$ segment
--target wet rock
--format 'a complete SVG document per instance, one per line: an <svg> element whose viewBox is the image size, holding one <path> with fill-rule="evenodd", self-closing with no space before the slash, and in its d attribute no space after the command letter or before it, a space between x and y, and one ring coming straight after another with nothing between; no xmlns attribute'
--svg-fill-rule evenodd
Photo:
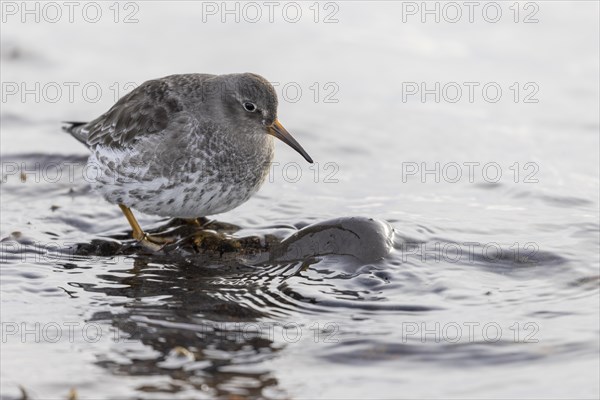
<svg viewBox="0 0 600 400"><path fill-rule="evenodd" d="M203 255L210 259L237 258L241 257L251 264L278 263L304 260L310 258L334 255L352 256L362 262L372 262L387 256L393 247L394 235L393 229L387 222L365 217L342 217L312 224L303 228L282 240L270 233L243 237L232 236L239 227L214 221L201 226L196 226L180 221L172 221L159 229L151 231L152 235L167 236L176 239L174 243L165 246L156 254L176 256ZM93 255L110 257L119 254L132 254L138 246L135 241L129 240L122 244L116 241L106 241L94 239L91 243L79 244L76 250L77 255L89 256Z"/></svg>
<svg viewBox="0 0 600 400"><path fill-rule="evenodd" d="M310 257L333 255L350 255L363 262L371 262L382 258L389 254L393 246L394 230L387 222L365 217L343 217L312 224L302 229L285 239L281 243L273 252L271 256L271 261L287 261L300 260Z"/></svg>

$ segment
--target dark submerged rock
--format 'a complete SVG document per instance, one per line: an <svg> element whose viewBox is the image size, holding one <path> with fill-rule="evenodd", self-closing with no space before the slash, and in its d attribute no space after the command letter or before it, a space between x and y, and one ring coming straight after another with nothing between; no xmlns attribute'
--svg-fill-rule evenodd
<svg viewBox="0 0 600 400"><path fill-rule="evenodd" d="M191 226L180 221L172 221L152 232L152 235L163 235L175 238L176 242L163 248L161 255L167 256L172 255L187 256L201 254L211 259L234 258L243 257L252 264L274 263L298 261L316 257L333 256L352 256L362 262L372 262L387 256L393 247L394 230L387 222L365 217L342 217L312 224L303 228L282 240L269 233L244 237L233 236L240 228L230 224L215 222L211 222L201 226ZM135 242L130 240L122 244L112 241L93 240L92 242L78 245L75 251L79 255L109 256L134 253L137 246Z"/></svg>

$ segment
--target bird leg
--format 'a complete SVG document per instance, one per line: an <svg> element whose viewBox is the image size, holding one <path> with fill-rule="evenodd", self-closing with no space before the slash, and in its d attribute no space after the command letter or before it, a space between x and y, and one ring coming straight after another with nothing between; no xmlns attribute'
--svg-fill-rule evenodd
<svg viewBox="0 0 600 400"><path fill-rule="evenodd" d="M212 221L205 217L196 217L198 218L185 219L185 222L189 225L195 226L201 228L202 228L212 222Z"/></svg>
<svg viewBox="0 0 600 400"><path fill-rule="evenodd" d="M173 240L165 238L153 236L149 235L144 232L135 218L130 208L124 205L118 204L133 230L132 234L133 238L137 240L145 247L153 251L158 251L162 249L165 245L173 242Z"/></svg>
<svg viewBox="0 0 600 400"><path fill-rule="evenodd" d="M199 227L201 225L198 219L196 218L192 218L190 219L184 219L185 221L188 225L197 226Z"/></svg>

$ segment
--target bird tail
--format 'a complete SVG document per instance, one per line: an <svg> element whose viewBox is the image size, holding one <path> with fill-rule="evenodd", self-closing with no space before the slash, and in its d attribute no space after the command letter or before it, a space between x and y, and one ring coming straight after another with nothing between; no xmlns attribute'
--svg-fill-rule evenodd
<svg viewBox="0 0 600 400"><path fill-rule="evenodd" d="M82 128L88 123L86 122L62 121L63 125L62 129L72 135L76 139L82 143L87 146L87 135L84 133Z"/></svg>

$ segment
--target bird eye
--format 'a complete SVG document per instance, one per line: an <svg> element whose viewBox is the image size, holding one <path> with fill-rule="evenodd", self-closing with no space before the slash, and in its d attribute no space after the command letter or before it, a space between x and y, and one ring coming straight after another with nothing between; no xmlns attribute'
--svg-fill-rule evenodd
<svg viewBox="0 0 600 400"><path fill-rule="evenodd" d="M255 104L250 102L244 102L243 105L244 109L249 112L253 112L256 111L257 108Z"/></svg>

